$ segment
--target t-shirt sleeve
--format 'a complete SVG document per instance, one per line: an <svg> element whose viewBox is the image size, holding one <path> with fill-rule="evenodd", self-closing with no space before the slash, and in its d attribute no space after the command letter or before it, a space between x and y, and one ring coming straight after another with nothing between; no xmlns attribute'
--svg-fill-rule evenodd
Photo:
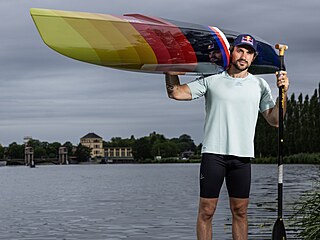
<svg viewBox="0 0 320 240"><path fill-rule="evenodd" d="M203 77L201 78L199 78L187 84L190 89L192 95L192 99L196 99L203 96L206 92L207 88L207 82L205 78Z"/></svg>
<svg viewBox="0 0 320 240"><path fill-rule="evenodd" d="M272 96L270 87L267 82L263 80L261 86L262 84L261 94L260 107L259 105L260 111L261 113L265 111L274 107L275 105L275 103Z"/></svg>

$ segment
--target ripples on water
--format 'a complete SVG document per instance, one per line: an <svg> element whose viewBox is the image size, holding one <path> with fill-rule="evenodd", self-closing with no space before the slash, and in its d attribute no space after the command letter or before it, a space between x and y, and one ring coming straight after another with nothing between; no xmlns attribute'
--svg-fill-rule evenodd
<svg viewBox="0 0 320 240"><path fill-rule="evenodd" d="M0 217L0 239L7 240L54 240L58 239L73 240L89 239L96 240L119 240L123 239L138 240L163 239L188 240L196 239L195 230L198 202L198 180L199 164L164 164L162 165L80 165L58 166L39 166L34 169L23 167L0 167L0 202L1 206ZM271 239L272 228L277 216L277 165L252 165L252 180L251 201L249 207L249 239ZM302 193L311 190L315 181L319 176L319 166L309 165L285 165L284 182L284 221L287 226L294 202L299 199ZM231 239L231 217L226 189L223 187L213 225L214 233L214 239ZM295 230L287 227L287 239L295 239Z"/></svg>

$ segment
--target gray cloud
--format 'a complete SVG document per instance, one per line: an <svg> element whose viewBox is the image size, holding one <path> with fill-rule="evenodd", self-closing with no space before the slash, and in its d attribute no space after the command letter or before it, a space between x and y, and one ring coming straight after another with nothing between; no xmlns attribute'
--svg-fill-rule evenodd
<svg viewBox="0 0 320 240"><path fill-rule="evenodd" d="M317 47L320 38L320 34L317 30L320 22L319 14L320 2L316 0L303 2L286 0L280 2L275 0L267 1L245 0L240 4L236 0L217 1L207 0L198 2L189 0L172 2L167 0L160 1L124 0L111 1L101 0L57 0L53 1L45 0L0 0L0 12L2 19L0 26L1 37L0 56L0 144L7 145L13 141L22 142L24 135L30 135L41 140L64 142L70 140L76 144L83 135L90 131L96 132L107 140L114 136L130 137L132 134L138 137L146 135L153 131L162 133L169 137L176 137L184 133L190 134L197 142L201 143L204 114L203 100L188 102L178 102L168 99L165 92L163 76L120 71L79 62L65 57L48 48L42 41L33 23L29 13L30 7L106 13L117 15L125 13L138 13L215 26L240 32L247 32L258 36L273 44L280 42L290 45L285 57L291 82L291 92L312 95L320 80L316 71L319 60L319 51ZM271 86L274 94L277 94L274 76L264 76ZM182 82L191 81L191 77L183 77Z"/></svg>

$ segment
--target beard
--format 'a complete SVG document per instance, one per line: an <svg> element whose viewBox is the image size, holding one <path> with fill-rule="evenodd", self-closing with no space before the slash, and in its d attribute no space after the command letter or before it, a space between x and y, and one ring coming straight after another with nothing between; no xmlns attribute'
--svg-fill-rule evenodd
<svg viewBox="0 0 320 240"><path fill-rule="evenodd" d="M237 60L232 62L232 64L237 70L242 71L246 70L250 67L249 63L246 60L240 59ZM245 62L245 64L240 63L242 62Z"/></svg>

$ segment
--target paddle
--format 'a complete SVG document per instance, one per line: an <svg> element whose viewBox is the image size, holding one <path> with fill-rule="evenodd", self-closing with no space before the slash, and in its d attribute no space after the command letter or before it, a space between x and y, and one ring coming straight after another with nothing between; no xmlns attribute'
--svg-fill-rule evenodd
<svg viewBox="0 0 320 240"><path fill-rule="evenodd" d="M284 94L284 89L283 87L279 87L279 117L278 140L278 216L276 221L273 227L272 238L272 240L286 240L286 233L283 220L282 217L282 209L283 187L283 133L283 116L284 100L285 92ZM279 70L285 70L284 59L284 53L288 48L288 46L280 44L276 44L275 48L279 50L280 68Z"/></svg>

